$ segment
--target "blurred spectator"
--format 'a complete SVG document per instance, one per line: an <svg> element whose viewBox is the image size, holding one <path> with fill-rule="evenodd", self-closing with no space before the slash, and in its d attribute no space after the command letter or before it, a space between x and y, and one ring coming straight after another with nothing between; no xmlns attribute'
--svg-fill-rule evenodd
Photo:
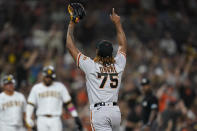
<svg viewBox="0 0 197 131"><path fill-rule="evenodd" d="M36 63L35 62L35 61L38 55L38 51L36 50L32 53L34 54L30 54L30 52L25 52L20 60L20 61L16 67L16 76L17 84L17 88L18 90L21 86L22 87L28 86L28 74L29 76L28 71L29 71L31 66ZM37 77L36 75L35 77Z"/></svg>
<svg viewBox="0 0 197 131"><path fill-rule="evenodd" d="M165 50L167 54L170 55L174 55L176 53L177 49L176 43L175 42L172 38L171 34L169 32L165 32L164 36L165 37L161 39L160 44L160 48L164 50L164 52Z"/></svg>
<svg viewBox="0 0 197 131"><path fill-rule="evenodd" d="M191 84L189 80L188 79L184 81L183 86L182 84L179 88L180 92L180 96L187 108L191 108L192 105L196 96L195 91L191 86L190 84Z"/></svg>
<svg viewBox="0 0 197 131"><path fill-rule="evenodd" d="M141 112L142 114L142 109L141 105L137 104L137 106L136 104L133 110L130 110L130 113L128 115L126 127L125 131L135 131L136 129L140 129L142 125L142 120L141 122L142 118L142 116Z"/></svg>
<svg viewBox="0 0 197 131"><path fill-rule="evenodd" d="M140 0L124 0L126 1L125 4L125 10L126 12L124 13L128 14L132 12L130 11L133 11L135 9L139 8L139 6L140 2L139 4Z"/></svg>
<svg viewBox="0 0 197 131"><path fill-rule="evenodd" d="M47 39L47 35L46 31L45 31L42 29L40 24L37 24L32 31L33 43L36 47L41 48L45 48Z"/></svg>
<svg viewBox="0 0 197 131"><path fill-rule="evenodd" d="M49 29L48 37L46 41L47 47L48 45L49 50L52 50L57 49L58 53L63 53L63 48L64 50L63 45L63 34L62 30L60 30L61 27L56 24L53 24L51 27L50 31Z"/></svg>
<svg viewBox="0 0 197 131"><path fill-rule="evenodd" d="M171 131L175 131L175 128L178 126L176 125L178 120L182 118L181 117L182 115L186 115L187 111L187 110L184 106L182 102L177 102L177 104L175 100L174 102L170 102L168 106L169 106L161 115L161 122L162 120L161 124L162 122L160 129L158 130L165 131L167 129Z"/></svg>
<svg viewBox="0 0 197 131"><path fill-rule="evenodd" d="M170 85L166 85L159 89L157 95L159 99L159 111L162 112L167 108L168 107L166 107L169 103L174 102L178 100L177 91L177 90Z"/></svg>
<svg viewBox="0 0 197 131"><path fill-rule="evenodd" d="M140 0L140 5L143 9L148 10L150 10L156 7L154 7L155 5L154 6L155 2L154 4L155 0Z"/></svg>

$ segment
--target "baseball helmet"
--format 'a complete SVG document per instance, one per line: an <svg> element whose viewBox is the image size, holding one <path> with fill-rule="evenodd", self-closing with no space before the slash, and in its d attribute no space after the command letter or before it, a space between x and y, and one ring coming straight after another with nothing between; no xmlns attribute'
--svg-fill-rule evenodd
<svg viewBox="0 0 197 131"><path fill-rule="evenodd" d="M105 57L103 58L108 57L112 57L113 49L112 43L106 40L101 40L103 41L98 42L96 46L96 49L98 49L98 54L97 55L101 57Z"/></svg>
<svg viewBox="0 0 197 131"><path fill-rule="evenodd" d="M141 81L141 83L139 84L143 85L141 86L148 85L150 84L150 80L147 78L142 78Z"/></svg>
<svg viewBox="0 0 197 131"><path fill-rule="evenodd" d="M45 77L51 77L53 79L57 78L56 77L55 70L53 66L47 66L43 68L42 75Z"/></svg>
<svg viewBox="0 0 197 131"><path fill-rule="evenodd" d="M2 80L2 86L6 85L4 84L13 83L15 86L16 82L13 75L9 74L10 75L5 75Z"/></svg>

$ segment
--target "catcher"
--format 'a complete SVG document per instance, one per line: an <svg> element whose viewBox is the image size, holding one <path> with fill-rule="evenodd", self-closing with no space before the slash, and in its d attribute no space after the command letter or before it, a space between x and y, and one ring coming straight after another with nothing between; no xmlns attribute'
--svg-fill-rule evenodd
<svg viewBox="0 0 197 131"><path fill-rule="evenodd" d="M113 47L111 42L104 40L100 41L97 45L96 50L96 56L94 60L88 57L83 54L76 48L73 33L76 22L77 24L85 15L85 11L82 5L78 3L74 3L69 5L68 9L71 16L71 20L68 27L67 36L67 41L66 46L73 58L76 62L77 66L82 70L83 70L86 76L86 83L89 101L90 103L91 118L90 118L92 129L94 131L119 131L119 128L121 120L121 115L119 107L117 102L118 100L118 95L121 83L122 76L126 63L126 49L127 51L126 38L120 21L120 17L116 14L114 8L110 17L116 28L119 47L118 52L114 58L113 54Z"/></svg>

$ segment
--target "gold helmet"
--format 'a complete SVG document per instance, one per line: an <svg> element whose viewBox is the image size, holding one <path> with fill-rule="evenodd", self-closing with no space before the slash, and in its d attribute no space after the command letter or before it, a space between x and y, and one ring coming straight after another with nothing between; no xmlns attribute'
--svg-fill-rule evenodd
<svg viewBox="0 0 197 131"><path fill-rule="evenodd" d="M51 77L53 79L57 78L56 77L55 70L53 66L46 66L45 68L44 66L42 73L44 77Z"/></svg>
<svg viewBox="0 0 197 131"><path fill-rule="evenodd" d="M10 75L5 75L2 80L2 86L6 85L4 84L13 83L15 86L16 82L13 75L9 74Z"/></svg>

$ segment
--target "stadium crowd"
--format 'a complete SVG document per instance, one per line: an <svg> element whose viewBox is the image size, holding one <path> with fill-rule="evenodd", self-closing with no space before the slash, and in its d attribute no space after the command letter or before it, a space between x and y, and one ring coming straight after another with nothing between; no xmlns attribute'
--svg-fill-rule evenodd
<svg viewBox="0 0 197 131"><path fill-rule="evenodd" d="M159 113L157 117L158 127L158 131L193 131L197 130L197 70L197 63L196 59L197 53L196 35L197 27L197 0L107 0L81 1L87 9L87 17L77 25L75 33L77 40L77 45L84 53L92 58L95 56L94 48L98 40L107 39L113 42L115 47L117 44L114 27L109 18L110 11L112 7L117 8L117 12L121 15L124 29L126 33L128 42L128 47L127 64L124 75L119 97L119 104L121 108L122 118L121 131L139 131L141 127L141 104L142 96L140 90L140 78L145 77L150 79L153 90L159 101ZM41 80L41 71L43 66L48 65L53 65L56 69L57 79L66 85L78 110L83 123L87 130L91 130L89 120L89 108L85 85L84 74L76 67L75 63L65 48L65 38L69 17L66 10L68 3L64 0L55 0L51 1L47 0L0 0L0 76L10 73L14 74L17 80L17 85L16 90L24 93L27 97L32 86ZM68 112L64 112L63 118L64 122L64 128L69 131L74 130L74 122Z"/></svg>

